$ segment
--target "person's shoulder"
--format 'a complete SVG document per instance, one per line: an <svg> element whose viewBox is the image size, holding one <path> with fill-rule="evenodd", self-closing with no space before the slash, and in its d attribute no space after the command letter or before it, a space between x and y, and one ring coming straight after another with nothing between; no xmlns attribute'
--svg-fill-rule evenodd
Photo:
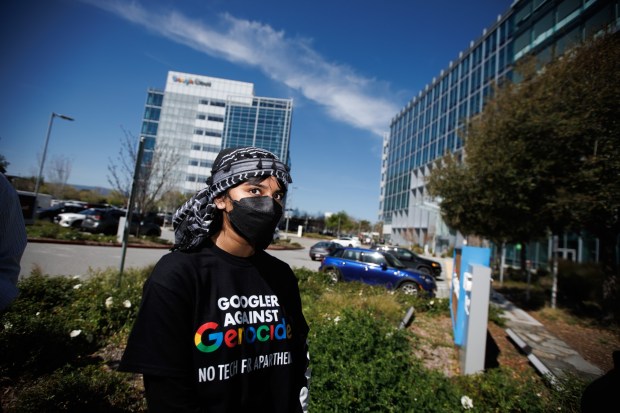
<svg viewBox="0 0 620 413"><path fill-rule="evenodd" d="M198 259L203 254L201 250L191 250L187 251L181 250L171 250L160 258L157 265L184 265L189 264Z"/></svg>
<svg viewBox="0 0 620 413"><path fill-rule="evenodd" d="M193 250L185 251L177 250L168 252L167 254L163 255L155 265L152 276L158 278L164 276L169 277L173 276L182 277L187 277L197 273L201 267L203 267L204 261L213 255L209 248L201 248Z"/></svg>
<svg viewBox="0 0 620 413"><path fill-rule="evenodd" d="M263 263L264 264L266 264L278 267L286 268L290 269L290 265L285 262L263 250L261 250L257 255L257 259Z"/></svg>

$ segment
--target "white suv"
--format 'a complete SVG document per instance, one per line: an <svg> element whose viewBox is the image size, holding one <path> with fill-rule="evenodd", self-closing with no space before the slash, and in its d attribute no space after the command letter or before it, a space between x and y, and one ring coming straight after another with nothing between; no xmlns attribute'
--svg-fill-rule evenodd
<svg viewBox="0 0 620 413"><path fill-rule="evenodd" d="M64 213L58 214L55 218L55 222L59 224L60 226L70 228L80 228L83 221L86 217L86 215L93 214L96 210L92 208L86 209L77 213Z"/></svg>
<svg viewBox="0 0 620 413"><path fill-rule="evenodd" d="M344 247L360 247L361 245L360 241L356 238L350 237L342 237L334 239L330 241L341 245Z"/></svg>

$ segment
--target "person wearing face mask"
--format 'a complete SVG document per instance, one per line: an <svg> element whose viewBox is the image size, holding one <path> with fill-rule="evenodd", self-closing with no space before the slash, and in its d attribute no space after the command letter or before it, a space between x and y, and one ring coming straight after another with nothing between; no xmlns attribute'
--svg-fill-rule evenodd
<svg viewBox="0 0 620 413"><path fill-rule="evenodd" d="M287 264L265 252L282 214L282 202L291 179L288 167L270 152L254 147L223 149L215 159L206 187L181 206L174 215L175 243L172 252L162 257L144 284L141 305L119 366L120 371L142 373L149 412L234 412L255 410L286 413L307 411L310 372L307 339L309 328L303 315L297 279Z"/></svg>

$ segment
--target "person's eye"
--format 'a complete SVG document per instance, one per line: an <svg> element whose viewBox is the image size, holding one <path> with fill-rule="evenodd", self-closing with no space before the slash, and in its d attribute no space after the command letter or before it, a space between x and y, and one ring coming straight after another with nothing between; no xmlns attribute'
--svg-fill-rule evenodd
<svg viewBox="0 0 620 413"><path fill-rule="evenodd" d="M259 188L255 187L249 190L250 193L254 195L261 195L261 192Z"/></svg>
<svg viewBox="0 0 620 413"><path fill-rule="evenodd" d="M273 199L275 199L277 201L282 201L284 197L284 194L282 193L276 193L275 195L274 193Z"/></svg>

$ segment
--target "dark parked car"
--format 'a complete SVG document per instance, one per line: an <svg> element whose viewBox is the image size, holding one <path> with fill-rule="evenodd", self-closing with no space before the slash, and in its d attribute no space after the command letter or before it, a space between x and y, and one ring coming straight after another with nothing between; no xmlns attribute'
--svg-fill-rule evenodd
<svg viewBox="0 0 620 413"><path fill-rule="evenodd" d="M394 256L388 252L362 248L344 248L336 251L331 255L326 256L323 260L319 270L329 275L334 282L343 281L356 281L374 285L382 285L389 289L399 289L407 294L416 295L424 295L434 298L437 288L434 278L430 275L420 273L406 267Z"/></svg>
<svg viewBox="0 0 620 413"><path fill-rule="evenodd" d="M88 207L82 204L60 204L52 207L46 208L41 210L37 212L37 219L43 220L47 220L53 222L58 215L62 213L73 213L82 211L88 208Z"/></svg>
<svg viewBox="0 0 620 413"><path fill-rule="evenodd" d="M309 257L313 260L321 260L326 256L331 254L338 249L342 248L342 245L329 241L320 241L311 246L309 250Z"/></svg>
<svg viewBox="0 0 620 413"><path fill-rule="evenodd" d="M436 278L440 277L442 272L441 264L437 262L420 256L412 251L405 248L393 246L384 246L375 247L376 250L382 251L386 251L397 257L404 265L419 272L432 275Z"/></svg>
<svg viewBox="0 0 620 413"><path fill-rule="evenodd" d="M99 209L97 213L86 216L81 226L82 230L94 233L102 233L106 235L112 235L117 234L120 220L120 218L126 216L126 210L115 208ZM143 221L139 214L132 214L132 219L130 227L130 234L137 235L139 229L139 235L152 236L161 237L161 230L160 226L153 222L149 221Z"/></svg>

